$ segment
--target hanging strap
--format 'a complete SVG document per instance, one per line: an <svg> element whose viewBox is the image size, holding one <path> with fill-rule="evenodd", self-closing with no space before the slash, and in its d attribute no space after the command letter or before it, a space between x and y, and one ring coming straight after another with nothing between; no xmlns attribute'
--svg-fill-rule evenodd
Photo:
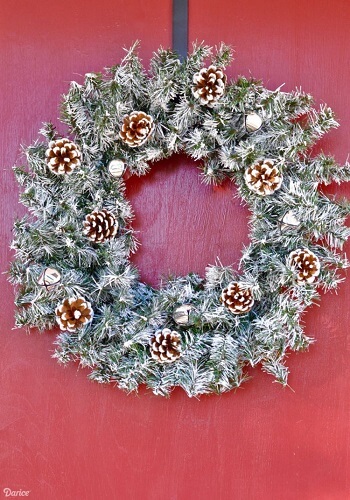
<svg viewBox="0 0 350 500"><path fill-rule="evenodd" d="M188 50L188 0L173 0L173 21L172 42L173 50L179 54L181 58L186 58Z"/></svg>

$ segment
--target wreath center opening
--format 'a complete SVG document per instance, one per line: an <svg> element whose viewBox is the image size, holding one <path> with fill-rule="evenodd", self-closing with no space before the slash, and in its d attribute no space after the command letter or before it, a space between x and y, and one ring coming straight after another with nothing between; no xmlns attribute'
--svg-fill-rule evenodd
<svg viewBox="0 0 350 500"><path fill-rule="evenodd" d="M247 224L248 210L235 195L237 187L228 180L219 186L205 185L200 179L199 163L183 154L179 154L153 164L151 171L147 175L140 177L132 176L127 182L127 197L131 202L135 216L132 226L141 245L131 260L139 268L141 280L154 287L159 286L161 279L171 276L185 275L191 272L204 276L205 268L218 260L224 265L237 264L240 258L242 247L249 242Z"/></svg>

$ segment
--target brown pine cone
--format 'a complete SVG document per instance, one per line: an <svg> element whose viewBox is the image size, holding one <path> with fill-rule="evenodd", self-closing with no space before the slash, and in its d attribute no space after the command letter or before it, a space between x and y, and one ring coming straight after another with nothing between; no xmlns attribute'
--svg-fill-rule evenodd
<svg viewBox="0 0 350 500"><path fill-rule="evenodd" d="M274 161L270 159L267 159L258 161L251 166L247 168L244 175L245 181L249 189L261 196L271 195L281 187L283 177L276 166L274 166Z"/></svg>
<svg viewBox="0 0 350 500"><path fill-rule="evenodd" d="M181 336L176 331L172 331L168 328L164 328L163 330L157 330L150 340L150 350L152 358L156 361L162 363L171 363L177 360L181 355Z"/></svg>
<svg viewBox="0 0 350 500"><path fill-rule="evenodd" d="M84 225L84 229L83 233L91 240L98 243L101 243L112 238L117 234L118 226L118 222L116 219L114 214L105 209L99 210L95 209L93 212L87 215L83 224Z"/></svg>
<svg viewBox="0 0 350 500"><path fill-rule="evenodd" d="M194 74L193 79L194 86L192 88L192 92L195 97L200 100L200 104L204 105L211 106L224 94L225 86L227 78L222 69L212 65L207 68L202 68L198 73Z"/></svg>
<svg viewBox="0 0 350 500"><path fill-rule="evenodd" d="M302 249L298 249L290 253L287 260L289 266L294 272L297 276L297 280L298 284L307 283L313 283L318 275L320 274L320 262L318 258L311 250L306 248Z"/></svg>
<svg viewBox="0 0 350 500"><path fill-rule="evenodd" d="M129 115L125 115L123 121L122 127L119 133L120 138L127 144L131 147L135 147L139 146L143 144L147 141L154 129L154 125L153 118L145 113L141 111L134 111Z"/></svg>
<svg viewBox="0 0 350 500"><path fill-rule="evenodd" d="M234 314L244 314L248 312L253 308L254 302L251 289L242 287L239 282L231 282L226 288L222 290L220 301Z"/></svg>
<svg viewBox="0 0 350 500"><path fill-rule="evenodd" d="M51 171L58 175L71 174L75 168L81 166L81 153L77 145L66 138L62 138L55 141L50 141L49 147L46 151L46 160L49 167Z"/></svg>
<svg viewBox="0 0 350 500"><path fill-rule="evenodd" d="M85 299L81 297L76 298L75 297L66 299L56 308L55 312L56 316L56 320L61 330L66 331L73 332L80 328L91 321L93 317L93 311L90 302L85 301Z"/></svg>

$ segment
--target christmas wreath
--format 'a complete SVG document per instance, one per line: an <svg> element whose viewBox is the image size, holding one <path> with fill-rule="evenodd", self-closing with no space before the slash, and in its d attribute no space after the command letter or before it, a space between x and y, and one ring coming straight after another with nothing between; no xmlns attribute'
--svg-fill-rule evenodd
<svg viewBox="0 0 350 500"><path fill-rule="evenodd" d="M53 357L64 363L74 359L91 368L88 376L99 382L112 382L126 391L134 391L143 383L157 395L168 395L173 387L181 386L190 397L212 392L221 393L240 386L247 377L245 367L259 365L283 385L287 384L288 369L284 360L290 350L305 350L313 340L303 332L302 313L320 297L319 290L334 290L343 279L341 269L349 266L342 248L350 233L344 222L350 211L348 201L331 199L322 192L320 185L350 180L350 165L339 166L333 158L322 153L312 156L309 150L322 135L338 125L331 109L323 105L316 111L311 95L298 91L267 90L260 81L240 77L228 83L225 71L232 58L231 48L223 44L215 50L203 44L193 46L193 50L183 62L172 50L159 49L154 55L147 73L139 59L135 43L119 64L100 73L87 73L83 84L72 82L62 104L62 122L69 126L69 133L59 134L50 122L43 125L41 132L45 139L25 148L27 166L13 168L22 189L20 200L28 208L29 214L15 222L13 248L16 254L10 270L10 278L16 289L16 325L44 329L60 326ZM235 182L240 197L250 210L249 230L250 244L243 249L238 269L214 263L208 266L204 277L194 274L168 278L158 290L140 281L137 270L128 258L139 247L131 225L133 211L125 195L124 172L144 176L155 162L181 151L199 162L203 182L217 184L227 178Z"/></svg>

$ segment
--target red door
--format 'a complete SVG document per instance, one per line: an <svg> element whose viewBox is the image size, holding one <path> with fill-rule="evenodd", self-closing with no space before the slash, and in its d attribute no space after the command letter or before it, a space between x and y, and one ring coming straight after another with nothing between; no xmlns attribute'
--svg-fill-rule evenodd
<svg viewBox="0 0 350 500"><path fill-rule="evenodd" d="M282 388L257 369L250 373L253 378L235 393L192 400L177 389L169 401L141 391L140 396L128 396L110 386L101 386L86 379L87 372L72 364L63 369L52 358L54 335L50 333L28 335L13 328L13 293L3 274L1 278L0 403L0 497L18 491L32 499L130 499L345 500L350 498L350 367L349 314L350 280L341 285L338 295L327 294L305 317L306 332L318 340L308 353L289 356L290 388ZM80 80L85 72L98 71L119 61L124 46L139 38L145 64L155 48L171 44L171 0L150 0L146 2L61 0L58 4L42 0L9 2L4 0L0 19L1 145L1 252L2 272L7 268L11 255L8 249L14 215L22 213L10 166L22 161L19 155L20 144L33 142L43 121L57 119L60 95L67 91L69 80ZM321 145L326 153L333 153L338 161L344 163L350 150L349 41L350 4L345 0L330 1L254 0L245 3L231 0L216 2L190 0L189 21L190 40L205 40L208 44L229 43L236 48L236 60L230 69L230 77L242 74L261 78L270 90L284 83L287 91L299 86L314 95L318 103L325 101L335 110L342 127L328 135ZM203 273L206 264L219 255L224 264L235 263L247 238L247 212L232 197L231 187L212 189L201 185L194 165L186 158L175 158L159 165L148 177L128 181L128 193L137 214L135 225L144 246L135 259L146 282L170 269L180 274L192 270ZM236 222L235 234L227 234L224 223L218 227L216 213ZM350 197L350 186L330 186L327 192ZM162 213L154 214L151 200L163 194Z"/></svg>

